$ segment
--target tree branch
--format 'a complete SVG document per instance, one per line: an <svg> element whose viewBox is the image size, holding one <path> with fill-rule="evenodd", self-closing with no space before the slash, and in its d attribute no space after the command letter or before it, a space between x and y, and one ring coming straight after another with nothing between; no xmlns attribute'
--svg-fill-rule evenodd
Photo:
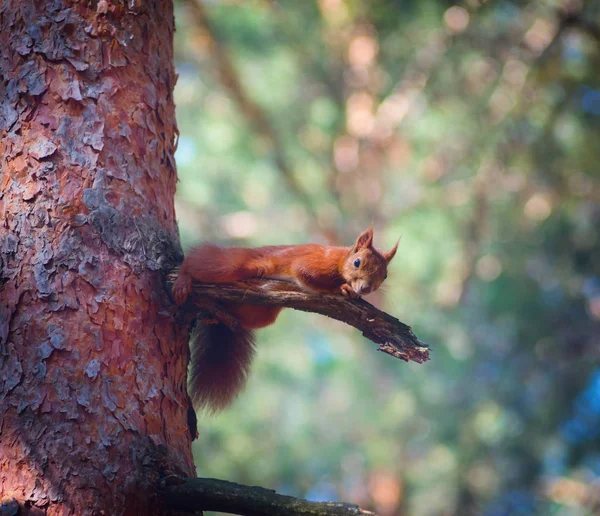
<svg viewBox="0 0 600 516"><path fill-rule="evenodd" d="M278 494L275 491L255 486L246 486L222 480L202 478L187 478L171 475L161 481L160 493L168 505L175 510L194 512L199 511L215 511L248 516L329 516L374 515L374 513L360 509L357 505L335 502L314 502Z"/></svg>
<svg viewBox="0 0 600 516"><path fill-rule="evenodd" d="M348 324L361 331L365 337L379 345L378 350L405 361L413 361L421 364L429 359L429 348L415 336L410 327L362 299L350 300L340 295L307 293L291 282L275 280L255 280L230 284L194 283L192 296L188 303L194 303L200 311L207 312L227 324L231 324L220 315L228 316L218 302L230 302L287 307L302 311L318 313ZM169 288L177 277L177 268L168 275Z"/></svg>

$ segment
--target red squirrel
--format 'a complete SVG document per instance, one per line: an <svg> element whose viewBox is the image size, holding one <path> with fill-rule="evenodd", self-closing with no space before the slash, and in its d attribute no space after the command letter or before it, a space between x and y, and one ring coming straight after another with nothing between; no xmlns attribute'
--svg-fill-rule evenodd
<svg viewBox="0 0 600 516"><path fill-rule="evenodd" d="M380 252L373 245L373 227L359 235L353 247L338 247L310 244L302 245L270 246L255 248L226 248L211 244L203 244L192 249L183 261L172 289L173 300L181 306L186 300L191 290L193 281L212 283L230 283L243 280L258 279L277 279L295 282L306 291L339 294L353 298L372 292L378 288L387 276L387 267L397 251L398 243L388 252ZM253 330L273 324L282 308L258 305L230 303L224 308L240 322L241 329L236 332L221 322L214 324L198 324L191 346L191 369L188 383L191 397L195 407L217 411L223 409L233 401L246 382L254 352L254 339Z"/></svg>

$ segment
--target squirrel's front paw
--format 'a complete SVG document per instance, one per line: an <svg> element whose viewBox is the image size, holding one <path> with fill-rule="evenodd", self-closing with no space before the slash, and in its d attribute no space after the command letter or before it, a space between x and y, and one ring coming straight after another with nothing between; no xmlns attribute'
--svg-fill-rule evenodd
<svg viewBox="0 0 600 516"><path fill-rule="evenodd" d="M359 297L359 296L348 283L343 283L340 288L342 295L351 299L355 299Z"/></svg>
<svg viewBox="0 0 600 516"><path fill-rule="evenodd" d="M172 296L176 304L180 306L185 302L189 295L192 287L192 283L190 278L179 275L172 289Z"/></svg>
<svg viewBox="0 0 600 516"><path fill-rule="evenodd" d="M266 268L262 266L257 266L254 271L254 272L253 276L258 279L260 279L266 276Z"/></svg>

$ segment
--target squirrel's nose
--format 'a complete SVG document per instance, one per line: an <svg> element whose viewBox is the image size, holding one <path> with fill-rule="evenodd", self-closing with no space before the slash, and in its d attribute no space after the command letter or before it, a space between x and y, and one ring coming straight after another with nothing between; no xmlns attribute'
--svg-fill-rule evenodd
<svg viewBox="0 0 600 516"><path fill-rule="evenodd" d="M372 290L370 282L362 282L360 286L360 293L363 294L367 294L371 292Z"/></svg>

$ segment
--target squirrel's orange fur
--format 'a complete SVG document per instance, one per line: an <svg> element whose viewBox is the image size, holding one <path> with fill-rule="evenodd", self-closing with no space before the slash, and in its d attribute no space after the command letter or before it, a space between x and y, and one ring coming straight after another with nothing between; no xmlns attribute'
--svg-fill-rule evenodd
<svg viewBox="0 0 600 516"><path fill-rule="evenodd" d="M373 229L369 228L360 235L352 247L336 247L311 244L291 246L270 246L255 248L225 248L210 244L204 244L192 249L184 260L172 290L173 298L178 305L184 304L191 290L193 281L212 283L226 283L259 278L295 281L301 288L311 292L338 293L353 298L377 290L387 275L387 266L397 251L398 243L388 252L380 252L373 247ZM256 305L229 303L224 308L240 321L241 330L234 331L222 323L204 325L198 329L192 347L190 382L190 394L196 406L219 410L230 404L245 383L254 351L254 342L252 330L270 325L276 320L281 308Z"/></svg>

